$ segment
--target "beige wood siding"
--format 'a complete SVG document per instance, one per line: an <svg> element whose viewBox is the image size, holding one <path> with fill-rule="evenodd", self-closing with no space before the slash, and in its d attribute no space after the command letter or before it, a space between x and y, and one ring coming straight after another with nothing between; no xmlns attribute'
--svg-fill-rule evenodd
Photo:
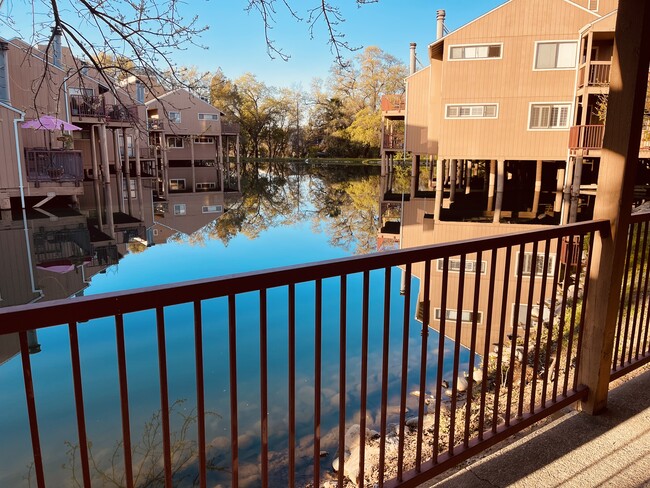
<svg viewBox="0 0 650 488"><path fill-rule="evenodd" d="M425 68L407 78L407 99L414 102L406 105L406 150L418 154L428 154L429 147L428 140L428 104L421 102L427 100L430 80L430 68Z"/></svg>
<svg viewBox="0 0 650 488"><path fill-rule="evenodd" d="M2 148L2 162L0 165L0 193L6 191L12 196L17 196L19 189L19 179L18 164L16 152L16 148L14 124L14 118L20 115L4 107L0 106L0 148ZM27 177L23 168L23 178Z"/></svg>
<svg viewBox="0 0 650 488"><path fill-rule="evenodd" d="M476 159L549 160L564 160L567 156L569 129L528 130L531 103L568 103L573 105L576 73L575 69L542 71L533 69L537 41L578 40L580 28L599 18L592 13L562 0L511 0L488 14L450 34L444 39L442 51L443 62L431 58L431 72L430 95L428 107L430 113L429 138L438 142L437 152L440 158ZM473 60L450 61L448 57L451 45L502 44L501 58ZM445 119L445 107L449 104L497 104L499 118ZM418 103L418 100L409 100L409 104ZM439 88L434 80L440 80Z"/></svg>
<svg viewBox="0 0 650 488"><path fill-rule="evenodd" d="M178 90L164 95L158 100L154 100L147 103L147 110L151 112L157 110L159 118L164 121L165 127L165 131L169 134L195 134L216 135L220 134L220 111L206 102L184 90ZM172 111L181 113L181 122L177 124L168 121L165 111L167 112ZM198 120L199 113L206 113L219 115L219 120Z"/></svg>

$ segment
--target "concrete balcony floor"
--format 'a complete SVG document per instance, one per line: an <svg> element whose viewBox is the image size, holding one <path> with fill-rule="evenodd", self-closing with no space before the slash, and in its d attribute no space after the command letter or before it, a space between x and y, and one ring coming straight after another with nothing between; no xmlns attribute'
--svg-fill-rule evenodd
<svg viewBox="0 0 650 488"><path fill-rule="evenodd" d="M646 366L612 383L606 412L597 416L591 416L567 409L539 424L514 436L505 447L497 446L468 461L461 466L420 487L454 488L463 487L473 488L492 487L529 487L540 488L571 487L579 488L596 487L635 488L650 487L650 366Z"/></svg>

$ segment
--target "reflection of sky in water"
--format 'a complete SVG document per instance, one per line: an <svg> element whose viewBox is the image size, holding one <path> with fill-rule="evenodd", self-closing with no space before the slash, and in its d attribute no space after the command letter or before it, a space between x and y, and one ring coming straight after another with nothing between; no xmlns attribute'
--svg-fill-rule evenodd
<svg viewBox="0 0 650 488"><path fill-rule="evenodd" d="M94 277L85 295L341 257L347 252L329 245L327 233L315 232L311 222L268 229L253 241L239 234L226 247L216 239L197 246L184 242L155 246L139 254L128 255L105 274ZM67 328L60 327L39 331L42 353L31 356L47 482L59 487L70 483L70 471L60 468L66 461L66 441L77 441ZM94 457L104 466L121 434L119 391L114 326L110 318L79 325L87 429ZM237 336L240 455L243 482L257 477L260 439L259 362L259 295L249 294L237 298ZM225 299L216 299L203 302L205 382L206 409L214 414L206 417L206 437L213 447L209 453L220 467L230 464L229 439L230 434L227 319ZM144 424L159 408L158 367L154 312L148 311L125 316L126 345L131 419L132 443L137 444ZM19 356L0 367L1 411L0 486L27 486L27 465L32 460ZM288 399L287 332L287 289L273 289L268 291L269 430L273 472L274 464L284 462L287 451ZM309 466L312 449L314 394L314 283L296 285L296 341L297 463ZM322 447L331 453L322 469L328 469L336 450L336 431L338 419L339 347L339 280L330 278L323 283ZM184 414L192 414L196 396L192 304L167 308L165 312L170 401L186 399L177 409ZM383 323L383 270L371 273L368 379L369 427L379 430L379 412ZM348 277L347 367L347 422L358 422L361 357L361 275ZM391 277L391 316L389 366L389 422L396 422L400 388L403 299L399 294L400 270L394 268ZM418 388L421 324L410 318L408 392ZM429 337L427 389L433 391L438 337L434 331ZM229 473L212 472L210 482L229 484ZM417 283L414 279L410 317L415 315ZM180 428L180 415L172 417L172 430ZM417 408L415 397L407 397L410 410ZM187 437L197 438L193 424ZM116 466L121 470L121 451Z"/></svg>

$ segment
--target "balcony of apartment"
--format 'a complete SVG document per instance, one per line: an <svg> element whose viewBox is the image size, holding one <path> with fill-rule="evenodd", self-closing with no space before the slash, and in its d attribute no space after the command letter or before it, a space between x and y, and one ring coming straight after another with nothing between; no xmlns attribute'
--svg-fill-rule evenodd
<svg viewBox="0 0 650 488"><path fill-rule="evenodd" d="M240 123L236 122L224 121L222 119L221 126L221 135L238 135L240 132Z"/></svg>
<svg viewBox="0 0 650 488"><path fill-rule="evenodd" d="M27 148L25 151L25 158L27 173L27 181L34 182L36 187L43 183L58 183L71 182L78 186L83 179L82 151L73 150L36 148Z"/></svg>
<svg viewBox="0 0 650 488"><path fill-rule="evenodd" d="M611 61L590 61L580 66L578 74L578 89L579 93L586 91L590 93L599 94L608 93L609 89L611 65Z"/></svg>
<svg viewBox="0 0 650 488"><path fill-rule="evenodd" d="M395 133L391 134L385 134L382 143L382 150L387 151L404 151L404 143L405 141L404 134L399 133L395 134Z"/></svg>
<svg viewBox="0 0 650 488"><path fill-rule="evenodd" d="M572 153L582 152L583 155L588 155L598 157L603 147L603 143L605 126L601 124L597 125L579 125L570 127L569 142L569 148ZM650 145L650 129L645 129L642 134L639 151L639 156L645 158L649 157Z"/></svg>
<svg viewBox="0 0 650 488"><path fill-rule="evenodd" d="M388 95L383 95L381 99L381 106L382 116L388 118L402 118L405 116L406 100L406 96L403 94L390 94Z"/></svg>
<svg viewBox="0 0 650 488"><path fill-rule="evenodd" d="M70 112L73 122L96 122L98 119L103 120L112 125L130 125L137 121L139 117L136 106L127 106L120 104L106 104L104 96L84 95L71 95L69 98Z"/></svg>
<svg viewBox="0 0 650 488"><path fill-rule="evenodd" d="M151 117L147 119L147 129L150 131L163 131L164 129L164 122L158 118L151 118Z"/></svg>

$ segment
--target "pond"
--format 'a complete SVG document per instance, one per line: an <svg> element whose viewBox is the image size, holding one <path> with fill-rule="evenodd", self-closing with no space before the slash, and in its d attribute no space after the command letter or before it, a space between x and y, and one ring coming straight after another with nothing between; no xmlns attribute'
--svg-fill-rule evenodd
<svg viewBox="0 0 650 488"><path fill-rule="evenodd" d="M246 168L241 195L227 199L224 213L208 220L192 232L180 233L171 224L167 242L144 248L138 240L124 246L130 252L87 280L85 289L75 293L88 295L311 262L377 251L379 180L377 167L262 164ZM46 481L52 486L75 486L81 479L67 326L38 330L39 352L31 356ZM123 486L119 386L118 382L115 325L112 317L78 325L87 431L91 443L92 474L97 486ZM155 310L125 316L125 334L133 456L139 486L158 486L160 473L160 407ZM192 486L196 481L196 388L192 304L165 308L165 320L175 486ZM227 299L203 301L203 348L205 368L205 396L210 486L230 484L230 428ZM259 295L250 294L237 297L237 367L240 482L244 487L260 484L260 374ZM268 363L270 476L274 486L287 484L286 462L288 450L288 328L287 289L268 291ZM28 486L35 484L20 358L17 354L0 365L0 433L0 486ZM296 334L297 480L301 485L310 481L313 445L314 373L314 283L296 284ZM338 443L340 337L339 308L340 280L330 279L323 281L322 393L321 398L322 472L330 471ZM348 309L346 339L346 416L348 426L359 421L361 370L361 316L362 276L350 275L347 284ZM370 273L368 400L368 428L379 430L382 355L384 270ZM404 299L400 294L402 270L392 269L388 381L389 422L397 422L400 396ZM410 308L408 392L418 389L422 323L416 320L418 282L413 278ZM434 389L438 340L437 332L430 331L426 389ZM36 286L46 277L64 289L66 274L40 269ZM25 214L24 234L36 249L33 237L39 227ZM407 408L417 410L417 399L409 394ZM460 368L467 368L468 353L463 351ZM450 376L451 364L445 364L445 378ZM446 350L453 350L453 342L447 341ZM95 215L79 208L81 215Z"/></svg>

